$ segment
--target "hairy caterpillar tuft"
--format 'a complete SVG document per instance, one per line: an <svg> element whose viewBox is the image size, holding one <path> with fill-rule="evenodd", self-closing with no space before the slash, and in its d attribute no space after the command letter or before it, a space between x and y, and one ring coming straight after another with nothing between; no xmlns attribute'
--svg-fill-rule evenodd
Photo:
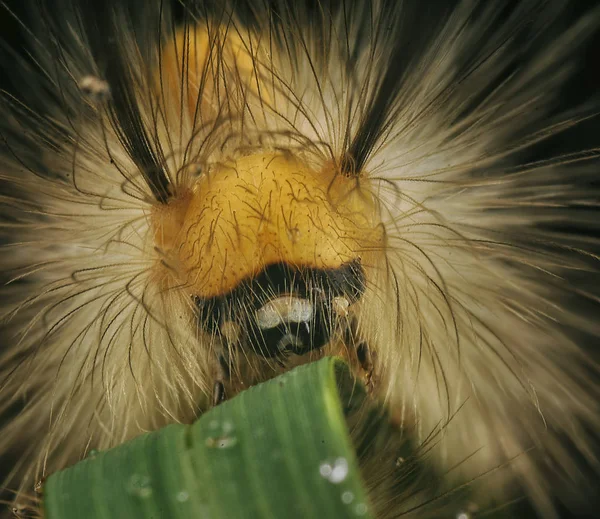
<svg viewBox="0 0 600 519"><path fill-rule="evenodd" d="M542 517L556 517L559 502L579 512L589 498L584 467L597 474L596 439L599 423L598 363L593 348L598 342L598 139L565 151L552 146L596 117L598 99L564 105L560 94L577 67L574 61L598 28L600 12L589 9L568 23L569 1L525 0L503 4L463 0L439 5L414 1L289 1L151 3L105 2L89 5L72 0L49 3L32 1L37 20L23 26L31 47L27 57L2 50L2 69L16 86L2 93L0 191L2 199L0 410L5 417L0 434L0 455L19 454L6 473L6 485L28 494L38 479L81 458L91 449L105 449L171 422L188 422L219 400L301 363L327 355L343 355L411 436L430 445L426 458L450 490L468 483L479 511L524 493ZM439 503L418 488L392 498L375 489L381 517L437 515Z"/></svg>

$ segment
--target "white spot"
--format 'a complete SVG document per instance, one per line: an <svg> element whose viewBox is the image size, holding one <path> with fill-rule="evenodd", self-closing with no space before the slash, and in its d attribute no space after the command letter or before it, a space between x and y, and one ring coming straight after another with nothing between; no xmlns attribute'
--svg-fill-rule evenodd
<svg viewBox="0 0 600 519"><path fill-rule="evenodd" d="M187 491L183 490L179 492L176 497L177 501L183 503L183 502L187 502L189 499L189 494Z"/></svg>
<svg viewBox="0 0 600 519"><path fill-rule="evenodd" d="M129 494L134 495L141 498L147 498L152 495L152 491L150 478L146 475L134 474L129 478L127 489Z"/></svg>
<svg viewBox="0 0 600 519"><path fill-rule="evenodd" d="M346 504L350 504L354 500L354 496L352 492L348 491L344 491L341 497L343 503Z"/></svg>
<svg viewBox="0 0 600 519"><path fill-rule="evenodd" d="M87 75L80 80L78 85L81 91L95 101L102 101L109 97L110 93L110 87L107 82L93 75Z"/></svg>
<svg viewBox="0 0 600 519"><path fill-rule="evenodd" d="M465 512L461 512L457 515L457 519L469 519L469 514L468 514Z"/></svg>
<svg viewBox="0 0 600 519"><path fill-rule="evenodd" d="M328 463L322 463L319 468L320 475L327 479L331 476L332 470L332 466Z"/></svg>
<svg viewBox="0 0 600 519"><path fill-rule="evenodd" d="M321 475L329 481L335 484L340 483L346 479L349 470L347 460L341 457L336 459L333 463L325 462L320 465L319 471Z"/></svg>
<svg viewBox="0 0 600 519"><path fill-rule="evenodd" d="M355 507L355 513L360 516L365 515L367 512L367 508L366 504L362 503L358 503Z"/></svg>
<svg viewBox="0 0 600 519"><path fill-rule="evenodd" d="M330 479L331 482L335 483L339 483L345 480L348 474L348 464L346 458L338 458L335 463L333 469Z"/></svg>
<svg viewBox="0 0 600 519"><path fill-rule="evenodd" d="M310 320L313 314L313 305L309 300L286 296L271 300L259 309L256 313L256 319L257 323L261 329L267 329L275 327L284 322L302 322Z"/></svg>

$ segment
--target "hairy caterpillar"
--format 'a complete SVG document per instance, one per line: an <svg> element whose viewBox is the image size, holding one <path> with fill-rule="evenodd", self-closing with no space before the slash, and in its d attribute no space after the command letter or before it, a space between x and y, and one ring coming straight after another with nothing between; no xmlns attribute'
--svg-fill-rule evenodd
<svg viewBox="0 0 600 519"><path fill-rule="evenodd" d="M0 455L18 454L6 474L6 485L27 492L40 477L81 459L90 448L105 449L173 421L190 421L216 400L298 364L329 354L345 355L406 431L423 442L437 436L427 458L452 488L470 481L478 507L524 493L544 518L556 515L557 501L582 510L586 499L583 464L596 471L595 434L599 425L597 362L589 351L597 341L597 148L557 151L539 145L593 116L598 105L590 102L563 108L557 100L573 69L573 58L598 25L598 12L585 12L573 24L561 23L569 2L532 0L501 4L465 0L440 7L415 1L335 2L190 2L173 10L159 1L143 8L114 1L88 6L65 2L33 3L41 20L29 31L33 57L2 61L19 92L1 97L2 291L3 341L0 365L0 410L6 417L0 435ZM400 495L397 508L381 507L383 518L406 512ZM419 492L405 498L412 508ZM416 506L413 515L430 513Z"/></svg>

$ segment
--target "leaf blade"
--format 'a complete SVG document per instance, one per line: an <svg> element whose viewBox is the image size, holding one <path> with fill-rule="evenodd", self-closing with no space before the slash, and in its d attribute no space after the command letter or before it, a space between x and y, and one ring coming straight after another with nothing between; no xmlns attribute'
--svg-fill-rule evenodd
<svg viewBox="0 0 600 519"><path fill-rule="evenodd" d="M44 487L44 506L47 519L67 519L84 516L93 519L122 517L130 519L169 518L231 518L326 517L330 518L371 517L369 503L345 420L343 399L350 398L353 391L363 391L354 382L345 364L340 359L327 358L297 368L263 384L253 387L206 413L191 426L177 424L139 437L110 451L100 453L50 477Z"/></svg>

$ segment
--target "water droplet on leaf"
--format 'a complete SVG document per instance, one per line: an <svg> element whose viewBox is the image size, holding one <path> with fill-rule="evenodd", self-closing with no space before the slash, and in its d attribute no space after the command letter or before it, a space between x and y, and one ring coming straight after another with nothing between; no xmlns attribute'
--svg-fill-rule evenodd
<svg viewBox="0 0 600 519"><path fill-rule="evenodd" d="M189 499L189 494L187 491L183 490L179 492L176 497L177 501L183 503L183 502L187 502Z"/></svg>
<svg viewBox="0 0 600 519"><path fill-rule="evenodd" d="M139 474L134 474L129 478L127 491L132 495L142 498L149 498L152 494L151 480L148 476Z"/></svg>
<svg viewBox="0 0 600 519"><path fill-rule="evenodd" d="M347 460L341 457L336 459L333 463L325 462L320 465L319 471L321 475L329 481L333 483L337 484L345 480L348 474L349 469Z"/></svg>
<svg viewBox="0 0 600 519"><path fill-rule="evenodd" d="M362 503L358 503L355 507L355 513L360 516L365 515L367 512L367 508L366 504Z"/></svg>
<svg viewBox="0 0 600 519"><path fill-rule="evenodd" d="M352 492L348 491L344 491L342 495L342 502L345 504L349 504L354 500L354 496Z"/></svg>

